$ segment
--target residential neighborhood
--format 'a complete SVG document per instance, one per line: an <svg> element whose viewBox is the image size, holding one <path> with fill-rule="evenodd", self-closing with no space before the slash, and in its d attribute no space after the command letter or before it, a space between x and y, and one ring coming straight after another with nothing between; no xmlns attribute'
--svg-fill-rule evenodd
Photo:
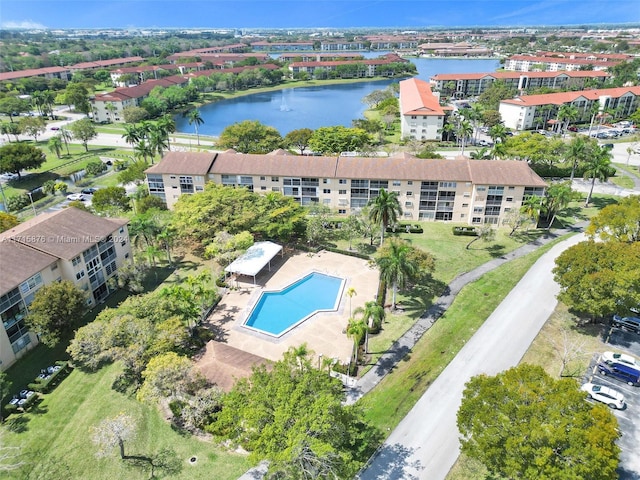
<svg viewBox="0 0 640 480"><path fill-rule="evenodd" d="M199 21L186 20L178 2L130 2L127 20L109 5L77 4L67 18L36 0L51 22L0 25L0 470L7 479L52 478L388 479L587 478L633 480L640 475L636 446L640 438L640 237L636 227L640 219L640 25L622 23L621 6L608 6L611 16L590 0L572 23L559 6L533 7L526 27L502 23L523 13L492 0L462 8L474 23L437 4L431 10L434 25L412 26L405 1L388 10L347 1L305 11L303 26L296 7L288 2L242 2L244 27L225 3L194 3ZM26 18L22 4L8 0L5 19Z"/></svg>

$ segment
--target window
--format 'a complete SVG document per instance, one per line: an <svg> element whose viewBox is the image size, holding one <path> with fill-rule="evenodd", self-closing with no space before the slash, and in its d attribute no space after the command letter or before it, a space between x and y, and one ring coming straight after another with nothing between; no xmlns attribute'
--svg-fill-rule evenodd
<svg viewBox="0 0 640 480"><path fill-rule="evenodd" d="M455 182L440 182L439 186L441 187L439 188L455 189L457 185L457 183Z"/></svg>
<svg viewBox="0 0 640 480"><path fill-rule="evenodd" d="M513 197L506 197L506 202L513 202Z"/></svg>
<svg viewBox="0 0 640 480"><path fill-rule="evenodd" d="M277 182L279 181L279 177L271 177L271 181L273 182Z"/></svg>
<svg viewBox="0 0 640 480"><path fill-rule="evenodd" d="M260 189L262 191L266 191L267 186L266 188L266 186L261 186Z"/></svg>
<svg viewBox="0 0 640 480"><path fill-rule="evenodd" d="M323 189L323 194L330 194L331 192L331 190L329 189Z"/></svg>
<svg viewBox="0 0 640 480"><path fill-rule="evenodd" d="M413 192L411 191L407 191L406 194L407 197L411 197L413 196Z"/></svg>
<svg viewBox="0 0 640 480"><path fill-rule="evenodd" d="M80 262L81 261L80 256L78 256L72 259L72 264L73 266L77 266Z"/></svg>
<svg viewBox="0 0 640 480"><path fill-rule="evenodd" d="M392 186L398 187L401 186L401 182L396 180L392 182Z"/></svg>
<svg viewBox="0 0 640 480"><path fill-rule="evenodd" d="M121 242L121 246L123 247L125 246L127 242L126 240L122 240Z"/></svg>
<svg viewBox="0 0 640 480"><path fill-rule="evenodd" d="M464 203L463 202L462 207L467 207L470 205L468 203Z"/></svg>
<svg viewBox="0 0 640 480"><path fill-rule="evenodd" d="M472 219L472 223L475 224L480 224L482 221L483 220L479 217L473 217Z"/></svg>
<svg viewBox="0 0 640 480"><path fill-rule="evenodd" d="M470 196L470 192L464 192L463 195L465 198L469 198Z"/></svg>
<svg viewBox="0 0 640 480"><path fill-rule="evenodd" d="M79 280L85 276L85 272L84 270L80 270L82 271L76 273L76 279Z"/></svg>
<svg viewBox="0 0 640 480"><path fill-rule="evenodd" d="M339 209L338 212L340 214L345 214L347 213L346 210L347 209Z"/></svg>
<svg viewBox="0 0 640 480"><path fill-rule="evenodd" d="M413 181L407 181L407 185L413 185Z"/></svg>
<svg viewBox="0 0 640 480"><path fill-rule="evenodd" d="M340 179L339 182L340 185L346 185L348 181L345 179Z"/></svg>
<svg viewBox="0 0 640 480"><path fill-rule="evenodd" d="M51 267L51 271L55 271L58 267L57 263L54 263Z"/></svg>
<svg viewBox="0 0 640 480"><path fill-rule="evenodd" d="M330 180L325 178L324 180L323 178L323 184L330 184Z"/></svg>
<svg viewBox="0 0 640 480"><path fill-rule="evenodd" d="M271 190L275 192L279 192L280 190L280 188L278 187L272 187L272 189Z"/></svg>
<svg viewBox="0 0 640 480"><path fill-rule="evenodd" d="M473 210L474 213L482 213L483 211L483 207L481 206L479 207L474 207Z"/></svg>
<svg viewBox="0 0 640 480"><path fill-rule="evenodd" d="M405 202L405 208L413 208L413 202L409 201Z"/></svg>
<svg viewBox="0 0 640 480"><path fill-rule="evenodd" d="M345 195L347 194L347 190L339 190L339 195Z"/></svg>
<svg viewBox="0 0 640 480"><path fill-rule="evenodd" d="M486 187L482 186L478 186L477 189L478 192L482 192L486 191Z"/></svg>
<svg viewBox="0 0 640 480"><path fill-rule="evenodd" d="M266 179L266 177L262 176L260 178L261 181L265 181Z"/></svg>

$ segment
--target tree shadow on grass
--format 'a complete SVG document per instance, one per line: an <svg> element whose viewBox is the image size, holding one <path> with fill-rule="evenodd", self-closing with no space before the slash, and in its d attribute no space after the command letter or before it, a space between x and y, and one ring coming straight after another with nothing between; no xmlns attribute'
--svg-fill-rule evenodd
<svg viewBox="0 0 640 480"><path fill-rule="evenodd" d="M22 413L21 415L11 416L9 418L6 422L5 425L8 430L14 433L25 433L28 429L28 423L30 422L30 418Z"/></svg>
<svg viewBox="0 0 640 480"><path fill-rule="evenodd" d="M485 250L489 253L492 258L498 258L502 257L505 253L505 246L503 245L497 244L496 244L488 246Z"/></svg>
<svg viewBox="0 0 640 480"><path fill-rule="evenodd" d="M447 286L444 282L434 279L432 276L428 281L420 285L416 285L404 292L408 298L402 300L402 307L405 313L415 318L419 317L432 307L434 299L440 296L446 291Z"/></svg>

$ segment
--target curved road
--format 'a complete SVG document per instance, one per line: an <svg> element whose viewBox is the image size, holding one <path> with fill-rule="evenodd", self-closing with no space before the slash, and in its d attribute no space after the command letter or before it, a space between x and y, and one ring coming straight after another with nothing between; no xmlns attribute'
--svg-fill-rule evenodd
<svg viewBox="0 0 640 480"><path fill-rule="evenodd" d="M518 364L557 304L556 296L559 290L551 272L555 259L563 250L585 239L583 234L578 234L556 245L539 259L446 368L387 439L358 478L362 480L439 480L445 478L459 455L459 438L456 423L456 413L460 405L465 384L471 377L482 373L493 375Z"/></svg>

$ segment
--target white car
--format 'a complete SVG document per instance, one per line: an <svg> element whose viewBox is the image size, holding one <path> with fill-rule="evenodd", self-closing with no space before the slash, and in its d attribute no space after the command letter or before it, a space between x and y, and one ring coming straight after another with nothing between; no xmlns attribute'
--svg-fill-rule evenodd
<svg viewBox="0 0 640 480"><path fill-rule="evenodd" d="M67 194L67 199L71 201L83 201L85 200L85 196L81 193L76 193L68 195Z"/></svg>
<svg viewBox="0 0 640 480"><path fill-rule="evenodd" d="M607 404L609 407L617 409L623 409L625 405L624 396L622 393L605 386L598 385L591 383L587 383L581 386L581 391L587 392L588 398Z"/></svg>
<svg viewBox="0 0 640 480"><path fill-rule="evenodd" d="M18 175L14 173L7 172L0 175L0 179L1 178L8 181L11 180L17 179L18 177Z"/></svg>
<svg viewBox="0 0 640 480"><path fill-rule="evenodd" d="M630 355L620 353L616 353L609 351L607 351L602 354L602 361L608 364L617 363L627 365L640 370L640 361L634 357Z"/></svg>

